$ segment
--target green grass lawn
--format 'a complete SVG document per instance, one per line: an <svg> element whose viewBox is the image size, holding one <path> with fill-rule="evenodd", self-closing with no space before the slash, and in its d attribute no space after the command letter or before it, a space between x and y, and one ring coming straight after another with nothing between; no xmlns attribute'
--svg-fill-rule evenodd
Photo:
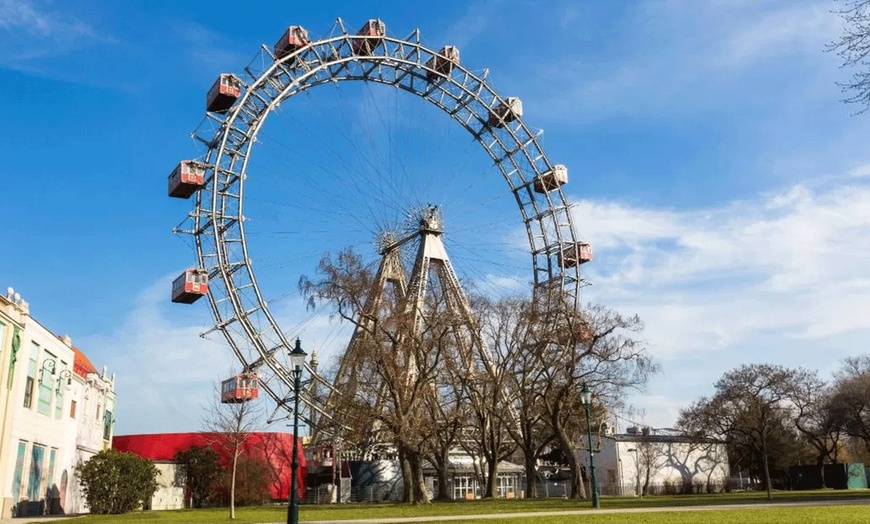
<svg viewBox="0 0 870 524"><path fill-rule="evenodd" d="M461 522L497 522L493 520L474 520L474 515L494 513L510 513L579 510L591 509L589 501L556 499L499 499L435 503L419 506L389 504L302 505L300 512L300 521L313 521L461 515L469 515L469 519ZM766 508L688 512L668 512L601 515L588 514L546 517L547 524L581 522L593 524L630 521L634 523L690 523L705 522L728 523L797 522L801 524L816 523L870 522L870 506L847 506ZM140 512L126 515L90 516L74 519L77 524L150 522L162 524L211 523L231 522L248 523L286 522L286 506L236 508L236 521L230 521L228 508ZM765 494L755 491L712 495L655 496L642 499L631 497L603 497L601 509L683 507L725 504L749 504L766 502ZM774 502L793 502L870 500L870 490L779 492L774 494ZM510 519L511 524L522 524L541 521L540 517Z"/></svg>
<svg viewBox="0 0 870 524"><path fill-rule="evenodd" d="M545 524L620 524L628 522L632 524L694 524L705 523L728 524L818 524L867 523L870 519L870 510L865 506L828 506L822 507L766 508L727 510L666 512L598 515L591 514L560 516L548 516ZM509 524L538 524L543 520L539 517L509 519ZM460 521L465 524L494 524L494 520L472 519Z"/></svg>

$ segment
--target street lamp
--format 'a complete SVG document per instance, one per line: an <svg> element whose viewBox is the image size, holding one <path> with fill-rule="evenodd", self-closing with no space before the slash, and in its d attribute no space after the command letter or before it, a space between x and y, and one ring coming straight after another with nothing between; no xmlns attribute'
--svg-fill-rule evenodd
<svg viewBox="0 0 870 524"><path fill-rule="evenodd" d="M298 457L299 401L301 386L302 367L308 354L302 350L300 341L297 337L294 348L289 354L294 382L293 392L294 396L293 443L291 465L291 481L290 494L287 519L287 524L298 524L299 520L298 515L298 506L297 481L299 464Z"/></svg>
<svg viewBox="0 0 870 524"><path fill-rule="evenodd" d="M55 360L51 359L45 359L41 366L41 371L39 375L38 381L41 385L44 380L44 376L46 371L53 377L56 373L56 364Z"/></svg>
<svg viewBox="0 0 870 524"><path fill-rule="evenodd" d="M70 370L65 369L60 372L58 377L56 386L55 393L59 395L63 380L66 379L66 386L71 386L71 378L72 374Z"/></svg>
<svg viewBox="0 0 870 524"><path fill-rule="evenodd" d="M592 483L592 502L593 508L599 508L600 506L597 478L595 467L590 415L591 392L584 381L581 391L581 400L584 405L586 414L589 458Z"/></svg>

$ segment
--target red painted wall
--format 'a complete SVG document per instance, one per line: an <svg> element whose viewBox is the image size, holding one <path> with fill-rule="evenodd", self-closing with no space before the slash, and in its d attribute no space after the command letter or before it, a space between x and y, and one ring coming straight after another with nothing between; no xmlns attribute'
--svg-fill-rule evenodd
<svg viewBox="0 0 870 524"><path fill-rule="evenodd" d="M220 433L178 433L127 435L114 435L112 447L119 451L130 452L142 457L155 461L171 462L176 452L186 450L194 445L212 447L227 462L229 457L220 444L222 437ZM289 498L291 471L291 460L294 435L288 433L256 432L251 434L243 446L244 454L249 457L259 458L269 465L277 474L277 480L269 486L272 500L285 500ZM300 499L305 493L304 481L307 467L300 438L298 444L298 459L300 467L298 471L298 492Z"/></svg>

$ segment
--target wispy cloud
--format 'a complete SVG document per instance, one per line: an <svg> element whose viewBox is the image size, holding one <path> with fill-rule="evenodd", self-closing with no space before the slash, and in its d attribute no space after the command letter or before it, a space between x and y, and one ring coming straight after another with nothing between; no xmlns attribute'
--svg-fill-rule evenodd
<svg viewBox="0 0 870 524"><path fill-rule="evenodd" d="M611 201L579 201L575 219L596 250L596 259L587 269L587 276L597 284L585 290L584 300L603 303L623 313L638 313L647 325L644 336L653 355L662 362L664 377L653 377L648 394L634 400L635 406L646 412L650 425L672 426L677 409L709 389L722 372L743 362L772 362L792 366L803 365L829 374L843 357L864 352L870 343L870 270L870 188L865 177L841 176L799 185L714 207L685 210L651 208ZM853 172L864 173L863 166Z"/></svg>
<svg viewBox="0 0 870 524"><path fill-rule="evenodd" d="M178 41L178 48L184 49L192 64L199 68L214 70L236 69L240 71L253 54L255 50L246 50L244 46L238 45L230 41L228 37L192 20L169 20L168 25L169 32L173 40Z"/></svg>
<svg viewBox="0 0 870 524"><path fill-rule="evenodd" d="M715 208L686 211L648 209L611 202L581 201L576 210L577 221L598 251L598 261L590 267L590 277L599 286L590 292L608 303L617 302L638 310L647 320L650 340L658 353L669 356L733 347L775 329L784 339L829 337L856 331L870 333L870 318L854 313L867 309L870 257L870 187L857 181L850 185L811 190L800 184L785 190Z"/></svg>
<svg viewBox="0 0 870 524"><path fill-rule="evenodd" d="M777 78L776 72L802 65L808 74L801 80L812 81L811 72L826 66L825 45L835 37L839 28L836 16L815 2L698 2L687 0L650 0L639 5L610 31L607 55L584 52L589 42L577 41L578 51L555 53L538 61L525 83L533 91L535 99L550 102L543 105L549 119L560 121L593 122L614 117L625 117L705 114L741 104L750 90L757 101L760 95L774 91L783 96L780 83L769 81ZM552 85L560 85L563 89L553 90Z"/></svg>
<svg viewBox="0 0 870 524"><path fill-rule="evenodd" d="M21 32L26 34L53 39L58 39L96 36L95 32L91 26L76 19L65 16L50 10L44 3L28 0L0 0L0 28L9 31Z"/></svg>
<svg viewBox="0 0 870 524"><path fill-rule="evenodd" d="M35 73L44 73L45 67L42 61L52 57L68 56L87 45L95 43L103 44L116 42L112 36L96 30L93 25L86 22L69 13L55 9L50 3L36 0L0 0L0 67Z"/></svg>

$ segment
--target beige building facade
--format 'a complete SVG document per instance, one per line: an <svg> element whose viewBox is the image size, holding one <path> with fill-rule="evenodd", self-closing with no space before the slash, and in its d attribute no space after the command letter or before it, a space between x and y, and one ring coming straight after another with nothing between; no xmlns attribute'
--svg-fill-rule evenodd
<svg viewBox="0 0 870 524"><path fill-rule="evenodd" d="M0 415L0 518L26 517L50 514L73 514L87 511L74 471L75 465L110 445L114 423L115 402L113 377L97 370L84 354L75 347L69 336L59 337L30 316L29 304L10 288L5 295L0 295L0 405L3 409Z"/></svg>

